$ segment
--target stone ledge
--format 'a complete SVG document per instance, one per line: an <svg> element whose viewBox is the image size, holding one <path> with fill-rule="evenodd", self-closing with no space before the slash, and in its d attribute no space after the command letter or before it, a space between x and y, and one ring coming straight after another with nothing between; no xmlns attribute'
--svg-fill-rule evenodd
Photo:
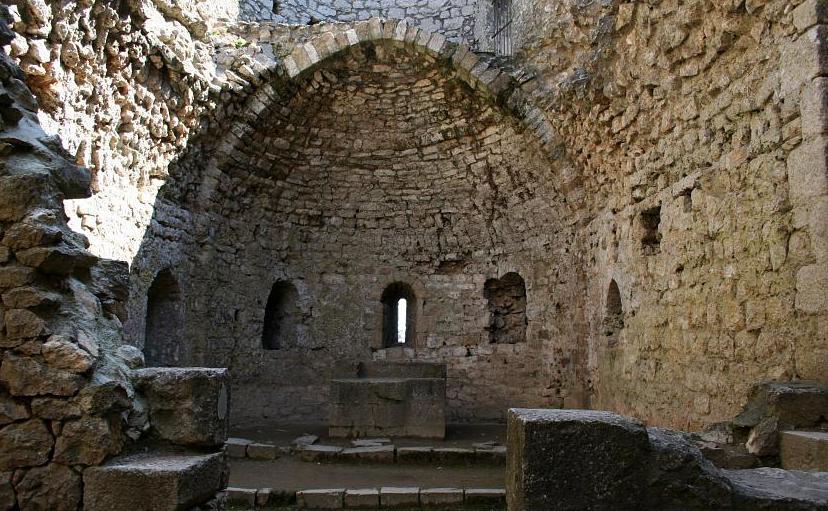
<svg viewBox="0 0 828 511"><path fill-rule="evenodd" d="M239 438L230 438L225 444L225 452L232 458L246 458L258 460L272 460L284 455L292 454L307 462L389 464L429 465L433 464L446 465L480 465L501 466L506 464L507 451L505 446L496 445L489 447L464 448L423 446L419 447L396 447L392 445L372 445L368 443L360 443L350 448L328 445L301 445L294 447L281 447Z"/></svg>
<svg viewBox="0 0 828 511"><path fill-rule="evenodd" d="M246 506L250 509L259 509L275 506L296 504L299 509L377 509L381 508L408 509L433 509L437 508L478 510L491 509L505 509L506 497L506 489L454 488L420 488L416 487L404 488L393 487L340 489L319 489L294 491L276 490L269 488L254 489L231 487L226 490L227 499L230 504Z"/></svg>

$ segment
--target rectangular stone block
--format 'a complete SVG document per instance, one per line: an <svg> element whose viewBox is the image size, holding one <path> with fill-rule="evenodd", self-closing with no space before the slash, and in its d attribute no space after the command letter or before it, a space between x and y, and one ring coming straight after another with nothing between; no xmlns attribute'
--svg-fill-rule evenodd
<svg viewBox="0 0 828 511"><path fill-rule="evenodd" d="M225 451L230 458L243 458L247 456L247 446L253 442L249 440L238 438L228 438L225 444Z"/></svg>
<svg viewBox="0 0 828 511"><path fill-rule="evenodd" d="M384 507L396 507L400 508L409 507L419 507L419 488L413 487L382 487L380 490L380 504Z"/></svg>
<svg viewBox="0 0 828 511"><path fill-rule="evenodd" d="M397 449L397 462L403 464L424 464L432 462L434 459L434 447L402 447Z"/></svg>
<svg viewBox="0 0 828 511"><path fill-rule="evenodd" d="M247 446L247 457L251 459L260 460L273 460L278 457L279 451L277 446L269 444L252 443Z"/></svg>
<svg viewBox="0 0 828 511"><path fill-rule="evenodd" d="M102 466L89 468L84 471L84 509L90 511L108 511L119 509L134 511L175 511L191 507L208 501L226 485L227 475L226 459L224 453L206 455L174 453L144 453L112 459Z"/></svg>
<svg viewBox="0 0 828 511"><path fill-rule="evenodd" d="M435 508L456 507L463 504L464 500L464 493L462 489L452 488L434 488L430 489L420 489L420 502L422 507L431 508Z"/></svg>
<svg viewBox="0 0 828 511"><path fill-rule="evenodd" d="M828 137L820 136L803 142L789 154L787 165L790 196L791 202L795 204L800 204L811 201L815 197L828 194Z"/></svg>
<svg viewBox="0 0 828 511"><path fill-rule="evenodd" d="M806 87L803 92L800 103L800 108L802 128L802 136L806 140L815 136L828 134L828 77L819 77L812 80Z"/></svg>
<svg viewBox="0 0 828 511"><path fill-rule="evenodd" d="M464 501L467 506L492 506L505 505L506 501L506 489L466 489L464 493Z"/></svg>
<svg viewBox="0 0 828 511"><path fill-rule="evenodd" d="M433 452L433 458L438 463L446 465L467 465L474 464L476 460L476 455L475 450L463 448L435 448Z"/></svg>
<svg viewBox="0 0 828 511"><path fill-rule="evenodd" d="M806 0L792 12L794 24L801 33L814 25L828 23L828 3L824 0Z"/></svg>
<svg viewBox="0 0 828 511"><path fill-rule="evenodd" d="M296 492L297 504L300 509L343 509L345 489L317 489L315 490L307 490Z"/></svg>
<svg viewBox="0 0 828 511"><path fill-rule="evenodd" d="M226 489L227 501L232 504L238 504L252 507L256 505L256 500L257 490L253 489L233 487L229 487Z"/></svg>
<svg viewBox="0 0 828 511"><path fill-rule="evenodd" d="M379 507L380 501L380 494L378 489L354 489L345 491L344 499L345 509L375 509Z"/></svg>
<svg viewBox="0 0 828 511"><path fill-rule="evenodd" d="M509 511L565 510L588 509L594 511L635 511L640 509L640 500L644 490L649 442L647 430L641 422L606 412L574 410L543 410L511 409L508 413L508 461L506 479Z"/></svg>
<svg viewBox="0 0 828 511"><path fill-rule="evenodd" d="M394 463L395 455L395 449L393 445L385 446L356 447L344 449L341 453L340 459L351 462L374 463Z"/></svg>
<svg viewBox="0 0 828 511"><path fill-rule="evenodd" d="M342 447L323 445L309 445L298 449L298 456L302 461L311 462L331 461L337 458L343 449Z"/></svg>
<svg viewBox="0 0 828 511"><path fill-rule="evenodd" d="M783 45L781 55L781 93L784 98L792 94L797 95L803 86L807 85L813 78L828 75L828 25L816 25L807 30L795 41Z"/></svg>
<svg viewBox="0 0 828 511"><path fill-rule="evenodd" d="M782 461L782 468L789 470L803 470L821 472L828 472L828 432L820 431L783 431L780 435L780 457Z"/></svg>
<svg viewBox="0 0 828 511"><path fill-rule="evenodd" d="M330 395L329 435L334 437L395 436L407 436L431 438L443 438L445 434L445 365L441 364L383 362L379 363L363 363L356 366L342 366L335 371L337 375L352 373L352 377L338 377L331 380Z"/></svg>
<svg viewBox="0 0 828 511"><path fill-rule="evenodd" d="M216 447L224 445L229 427L229 372L225 369L197 368L148 368L134 371L135 386L148 400L150 412L150 421L152 429L159 437L178 445Z"/></svg>

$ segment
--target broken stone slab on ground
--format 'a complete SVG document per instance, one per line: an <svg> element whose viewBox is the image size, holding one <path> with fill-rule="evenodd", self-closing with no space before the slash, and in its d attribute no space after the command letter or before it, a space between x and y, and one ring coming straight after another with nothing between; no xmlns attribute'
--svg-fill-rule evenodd
<svg viewBox="0 0 828 511"><path fill-rule="evenodd" d="M299 437L293 440L292 445L298 447L302 447L312 445L317 443L319 439L319 436L306 434Z"/></svg>
<svg viewBox="0 0 828 511"><path fill-rule="evenodd" d="M354 447L370 447L386 445L391 443L391 440L387 438L365 438L363 439L352 440L351 443Z"/></svg>

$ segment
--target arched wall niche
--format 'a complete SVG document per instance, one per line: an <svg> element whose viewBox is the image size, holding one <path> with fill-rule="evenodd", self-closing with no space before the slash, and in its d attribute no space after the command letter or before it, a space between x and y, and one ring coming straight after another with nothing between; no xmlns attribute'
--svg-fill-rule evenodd
<svg viewBox="0 0 828 511"><path fill-rule="evenodd" d="M279 280L274 283L271 289L266 302L262 330L262 349L269 350L291 349L298 345L299 331L299 326L302 320L298 293L295 285L289 281Z"/></svg>
<svg viewBox="0 0 828 511"><path fill-rule="evenodd" d="M576 278L570 254L550 257L546 248L571 238L565 204L550 177L558 169L538 131L503 105L504 94L486 94L455 60L411 43L362 40L333 53L300 74L280 76L261 88L269 92L256 98L213 151L228 156L211 160L201 181L187 188L198 193L179 199L185 208L190 203L199 245L192 247L190 280L204 298L189 308L193 323L201 326L199 356L205 365L229 365L234 376L234 421L279 420L301 422L324 420L330 372L337 361L376 358L445 360L451 376L449 421L501 420L508 406L559 406L575 379L576 365L552 375L543 354L555 345L568 350L566 328L552 335L541 326L548 309L543 303L530 304L540 321L526 329L527 343L492 345L486 329L489 313L483 291L486 278L499 266L527 267L526 275L560 274L553 279L540 277L539 290ZM240 309L239 318L250 318L251 295L268 296L272 274L303 275L309 302L306 312L307 350L261 350L261 327L214 312ZM414 342L401 349L386 350L375 341L382 338L383 310L377 306L384 285L396 281L415 284ZM517 377L510 367L524 367Z"/></svg>
<svg viewBox="0 0 828 511"><path fill-rule="evenodd" d="M184 336L184 326L185 304L179 283L170 269L164 269L157 274L148 290L146 306L144 346L143 350L147 366L154 367L173 367L187 364L187 349Z"/></svg>

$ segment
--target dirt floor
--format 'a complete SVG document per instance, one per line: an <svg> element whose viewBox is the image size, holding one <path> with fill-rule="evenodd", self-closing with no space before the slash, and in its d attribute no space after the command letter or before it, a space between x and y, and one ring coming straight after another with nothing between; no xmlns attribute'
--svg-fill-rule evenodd
<svg viewBox="0 0 828 511"><path fill-rule="evenodd" d="M505 468L488 466L470 467L446 467L407 465L375 465L327 464L304 462L292 457L283 457L273 461L256 461L244 459L230 459L230 486L249 488L270 488L282 490L320 489L327 488L370 488L386 486L431 488L440 487L473 488L504 488Z"/></svg>
<svg viewBox="0 0 828 511"><path fill-rule="evenodd" d="M311 434L320 437L319 443L327 445L350 446L350 439L327 438L327 426L323 424L301 425L287 425L270 423L231 427L230 437L244 438L258 442L273 444L279 446L289 446L294 439L305 434ZM502 424L480 424L464 425L448 425L445 440L417 439L406 438L402 439L391 439L393 444L399 447L420 446L449 447L470 447L475 443L493 441L505 445L506 437L506 426Z"/></svg>

